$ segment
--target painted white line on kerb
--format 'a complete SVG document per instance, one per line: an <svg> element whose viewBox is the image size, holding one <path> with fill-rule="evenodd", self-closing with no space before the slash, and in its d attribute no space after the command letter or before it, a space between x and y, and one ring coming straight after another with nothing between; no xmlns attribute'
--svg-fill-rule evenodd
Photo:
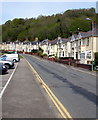
<svg viewBox="0 0 98 120"><path fill-rule="evenodd" d="M17 63L15 68L9 78L7 82L3 88L0 94L0 99L1 99L3 94L9 83L16 69L18 65L18 63Z"/></svg>

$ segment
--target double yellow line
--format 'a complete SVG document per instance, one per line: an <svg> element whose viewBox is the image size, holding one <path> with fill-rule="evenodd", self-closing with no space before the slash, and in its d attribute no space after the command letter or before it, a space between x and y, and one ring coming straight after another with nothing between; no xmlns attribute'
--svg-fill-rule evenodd
<svg viewBox="0 0 98 120"><path fill-rule="evenodd" d="M46 86L46 84L39 75L30 63L24 58L27 62L34 73L37 78L38 78L39 82L40 82L47 93L56 107L60 113L62 117L66 119L66 120L70 118L70 120L73 120L71 116L67 110L63 105L54 94L50 89L48 86L47 84Z"/></svg>

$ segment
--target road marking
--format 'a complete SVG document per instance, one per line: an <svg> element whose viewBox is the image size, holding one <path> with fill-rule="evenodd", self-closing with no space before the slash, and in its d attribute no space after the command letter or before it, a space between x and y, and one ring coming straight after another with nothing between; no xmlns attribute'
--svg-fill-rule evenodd
<svg viewBox="0 0 98 120"><path fill-rule="evenodd" d="M52 96L51 98L51 95L48 91L45 86L43 86L49 96L57 108L61 114L63 118L67 118L66 117L58 105L53 98Z"/></svg>
<svg viewBox="0 0 98 120"><path fill-rule="evenodd" d="M65 107L63 105L54 94L50 89L48 86L47 84L46 86L46 84L39 75L31 64L27 61L25 57L23 58L25 59L32 70L37 78L38 78L39 82L41 82L43 86L43 87L48 94L51 99L55 105L62 116L62 117L66 119L69 118L72 120L73 120L72 117ZM66 118L66 116L67 116L67 117Z"/></svg>
<svg viewBox="0 0 98 120"><path fill-rule="evenodd" d="M15 68L9 78L7 82L3 88L0 94L0 99L1 99L3 94L9 83L16 69L18 65L18 63L17 63Z"/></svg>

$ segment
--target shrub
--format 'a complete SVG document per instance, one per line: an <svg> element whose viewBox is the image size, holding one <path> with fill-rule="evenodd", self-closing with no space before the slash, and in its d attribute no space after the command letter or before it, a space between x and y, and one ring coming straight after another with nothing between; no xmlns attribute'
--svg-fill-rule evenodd
<svg viewBox="0 0 98 120"><path fill-rule="evenodd" d="M44 53L45 54L42 54L39 56L43 57L48 55Z"/></svg>
<svg viewBox="0 0 98 120"><path fill-rule="evenodd" d="M95 58L94 62L97 67L98 65L98 52L95 53Z"/></svg>
<svg viewBox="0 0 98 120"><path fill-rule="evenodd" d="M31 49L31 53L38 53L38 50L33 49L32 51Z"/></svg>

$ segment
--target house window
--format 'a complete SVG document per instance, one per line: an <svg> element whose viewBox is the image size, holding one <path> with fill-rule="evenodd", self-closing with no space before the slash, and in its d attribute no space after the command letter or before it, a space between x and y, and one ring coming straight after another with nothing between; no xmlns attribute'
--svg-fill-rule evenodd
<svg viewBox="0 0 98 120"><path fill-rule="evenodd" d="M59 48L61 48L61 44L60 43Z"/></svg>
<svg viewBox="0 0 98 120"><path fill-rule="evenodd" d="M76 41L76 47L78 47L78 41Z"/></svg>
<svg viewBox="0 0 98 120"><path fill-rule="evenodd" d="M85 45L85 39L82 39L82 45Z"/></svg>
<svg viewBox="0 0 98 120"><path fill-rule="evenodd" d="M80 47L81 45L81 39L80 41Z"/></svg>
<svg viewBox="0 0 98 120"><path fill-rule="evenodd" d="M85 59L85 53L81 53L80 55L80 59L81 58Z"/></svg>
<svg viewBox="0 0 98 120"><path fill-rule="evenodd" d="M72 52L72 57L74 57L74 52Z"/></svg>
<svg viewBox="0 0 98 120"><path fill-rule="evenodd" d="M76 59L78 59L78 52L76 52Z"/></svg>
<svg viewBox="0 0 98 120"><path fill-rule="evenodd" d="M68 53L68 57L71 57L70 54L71 53Z"/></svg>
<svg viewBox="0 0 98 120"><path fill-rule="evenodd" d="M87 59L91 59L91 51L89 51L88 53L87 51L86 57Z"/></svg>
<svg viewBox="0 0 98 120"><path fill-rule="evenodd" d="M62 56L64 57L64 50Z"/></svg>
<svg viewBox="0 0 98 120"><path fill-rule="evenodd" d="M59 52L59 57L61 57L61 52Z"/></svg>
<svg viewBox="0 0 98 120"><path fill-rule="evenodd" d="M74 43L72 43L72 47L74 47Z"/></svg>

